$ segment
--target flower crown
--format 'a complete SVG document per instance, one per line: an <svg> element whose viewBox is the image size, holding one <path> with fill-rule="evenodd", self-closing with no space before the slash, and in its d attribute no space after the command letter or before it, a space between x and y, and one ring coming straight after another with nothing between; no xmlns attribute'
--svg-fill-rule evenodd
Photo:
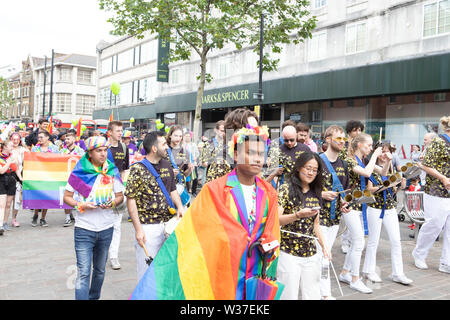
<svg viewBox="0 0 450 320"><path fill-rule="evenodd" d="M253 136L258 136L262 138L266 142L267 146L270 145L269 130L267 126L260 126L254 127L248 124L233 134L231 141L228 144L228 153L233 159L235 148L237 144L242 144L245 140L246 137Z"/></svg>

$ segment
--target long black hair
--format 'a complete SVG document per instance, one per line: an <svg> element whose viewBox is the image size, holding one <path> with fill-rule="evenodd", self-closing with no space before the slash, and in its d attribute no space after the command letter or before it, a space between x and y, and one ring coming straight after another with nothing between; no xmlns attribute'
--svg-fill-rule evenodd
<svg viewBox="0 0 450 320"><path fill-rule="evenodd" d="M313 159L317 161L318 165L318 170L317 174L315 178L310 184L310 189L315 195L319 200L320 203L322 203L322 196L321 196L323 185L323 179L322 175L323 167L322 162L320 158L317 153L306 151L301 154L297 159L294 165L294 167L289 177L289 193L293 198L297 199L297 203L293 205L300 205L304 206L305 195L302 191L302 183L299 177L298 173L300 169L304 167L307 162Z"/></svg>

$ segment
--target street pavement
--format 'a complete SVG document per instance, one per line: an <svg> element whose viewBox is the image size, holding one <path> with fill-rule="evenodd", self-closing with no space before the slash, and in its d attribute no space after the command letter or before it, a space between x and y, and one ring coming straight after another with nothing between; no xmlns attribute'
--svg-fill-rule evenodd
<svg viewBox="0 0 450 320"><path fill-rule="evenodd" d="M74 284L76 276L76 264L73 235L73 227L63 227L65 217L63 210L49 210L47 216L48 228L31 227L32 210L22 210L17 217L21 226L5 233L0 239L0 300L74 300ZM384 283L379 284L367 283L374 291L371 295L356 293L346 284L341 283L344 296L341 296L336 280L332 272L332 294L340 300L382 299L387 300L426 300L430 299L446 300L450 299L450 275L438 271L442 243L438 240L432 248L427 261L429 270L419 270L414 266L411 252L414 247L414 241L408 237L410 223L407 218L401 225L401 229L404 269L407 276L415 282L407 286L391 282L388 277L391 271L390 252L389 242L386 234L382 232L377 257L377 270ZM119 257L122 268L118 270L112 270L108 261L106 274L101 296L102 300L127 300L136 285L136 262L134 244L134 228L124 215L122 225L122 233ZM340 250L340 240L338 238L332 251L335 270L338 274L343 266L344 256Z"/></svg>

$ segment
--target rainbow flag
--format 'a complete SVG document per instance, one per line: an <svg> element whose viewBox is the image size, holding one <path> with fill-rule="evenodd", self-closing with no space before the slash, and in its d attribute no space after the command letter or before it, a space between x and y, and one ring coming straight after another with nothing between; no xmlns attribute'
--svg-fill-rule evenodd
<svg viewBox="0 0 450 320"><path fill-rule="evenodd" d="M274 240L280 240L277 197L275 190L267 183L257 178L257 209L255 226L249 235L245 223L240 218L244 204L235 201L232 193L240 188L236 183L236 178L233 172L228 175L213 181L205 185L169 238L165 242L133 292L130 299L159 300L208 300L215 299L222 300L245 299L246 280L261 273L262 261L257 248L253 247L251 257L248 257L248 250L253 242L263 239L267 242ZM268 277L275 277L279 248L269 262L267 273Z"/></svg>
<svg viewBox="0 0 450 320"><path fill-rule="evenodd" d="M63 200L64 189L71 172L80 158L80 156L59 154L26 152L24 156L23 179L23 209L72 209L64 203Z"/></svg>

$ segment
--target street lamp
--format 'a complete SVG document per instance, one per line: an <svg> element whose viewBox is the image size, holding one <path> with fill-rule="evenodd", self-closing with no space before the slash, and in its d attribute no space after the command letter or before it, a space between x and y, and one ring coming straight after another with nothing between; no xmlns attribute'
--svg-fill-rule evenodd
<svg viewBox="0 0 450 320"><path fill-rule="evenodd" d="M264 99L264 95L262 91L262 84L263 64L263 53L264 33L263 35L264 29L264 13L261 13L260 20L260 48L259 59L260 57L259 64L259 84L258 91L257 93L253 93L253 99L258 99L261 103Z"/></svg>

